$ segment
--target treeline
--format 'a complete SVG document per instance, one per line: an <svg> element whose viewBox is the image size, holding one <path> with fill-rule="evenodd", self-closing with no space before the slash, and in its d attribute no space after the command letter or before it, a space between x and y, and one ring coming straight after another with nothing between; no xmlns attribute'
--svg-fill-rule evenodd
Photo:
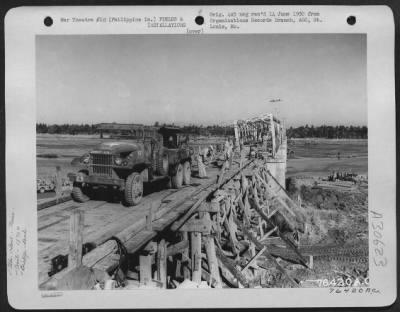
<svg viewBox="0 0 400 312"><path fill-rule="evenodd" d="M64 124L58 125L56 124L50 125L43 123L36 123L36 133L41 134L69 134L73 135L80 134L96 134L100 132L97 129L97 125L81 124ZM223 126L215 125L211 126L195 125L189 125L180 127L183 133L195 135L202 135L209 136L207 135L222 136L230 136L234 135L234 131L232 126ZM176 127L176 124L161 124L157 122L153 125L157 127L166 126L172 126Z"/></svg>
<svg viewBox="0 0 400 312"><path fill-rule="evenodd" d="M306 126L294 127L287 128L287 134L288 138L337 138L360 139L368 139L368 128L365 126L328 126L324 125L320 126L315 126L304 125ZM80 134L95 134L99 133L95 124L64 124L58 125L56 124L50 125L42 123L38 123L36 126L36 132L41 134L45 133L54 134L69 134L73 135ZM190 124L181 127L183 133L194 135L202 135L207 136L211 135L216 136L234 136L234 130L232 126L223 126L217 125L207 126ZM153 126L177 126L173 124L161 124L157 122Z"/></svg>
<svg viewBox="0 0 400 312"><path fill-rule="evenodd" d="M182 132L189 134L196 135L200 135L207 136L211 135L216 136L233 136L234 134L234 130L232 126L221 126L217 125L209 126L204 126L191 125L187 126L183 126L182 128Z"/></svg>
<svg viewBox="0 0 400 312"><path fill-rule="evenodd" d="M290 127L287 131L287 138L326 138L333 139L337 138L356 139L368 139L368 128L365 126L342 126L344 125L336 126L328 126L324 125L315 127L306 125L305 126L295 127L297 128Z"/></svg>
<svg viewBox="0 0 400 312"><path fill-rule="evenodd" d="M44 123L37 123L36 126L36 133L41 133L41 134L45 133L52 134L69 134L73 135L78 134L94 134L99 132L96 129L97 125L81 124L63 124L59 125L55 124L51 125L48 125Z"/></svg>

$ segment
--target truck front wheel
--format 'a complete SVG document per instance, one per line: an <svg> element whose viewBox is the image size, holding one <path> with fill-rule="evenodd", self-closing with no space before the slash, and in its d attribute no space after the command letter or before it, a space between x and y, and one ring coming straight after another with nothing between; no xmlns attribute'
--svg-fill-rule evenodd
<svg viewBox="0 0 400 312"><path fill-rule="evenodd" d="M178 164L176 168L176 173L171 177L171 181L172 187L178 189L182 187L183 179L183 168L182 164Z"/></svg>
<svg viewBox="0 0 400 312"><path fill-rule="evenodd" d="M138 204L139 204L142 199L143 195L143 181L142 177L139 173L135 172L128 176L128 177L126 181L125 190L124 192L125 198L126 203L130 206L134 206Z"/></svg>
<svg viewBox="0 0 400 312"><path fill-rule="evenodd" d="M188 185L190 184L191 176L191 166L189 161L185 161L183 165L183 183L184 185Z"/></svg>
<svg viewBox="0 0 400 312"><path fill-rule="evenodd" d="M81 185L74 185L71 193L71 197L72 197L74 201L81 203L82 203L86 202L90 200L89 196L86 194L85 193Z"/></svg>

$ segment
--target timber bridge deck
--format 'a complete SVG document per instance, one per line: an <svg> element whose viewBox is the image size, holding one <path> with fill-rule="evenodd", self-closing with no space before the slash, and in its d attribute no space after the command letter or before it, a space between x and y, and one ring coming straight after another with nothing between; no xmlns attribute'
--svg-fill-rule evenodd
<svg viewBox="0 0 400 312"><path fill-rule="evenodd" d="M289 250L293 260L307 267L306 261L297 248L296 233L303 230L304 224L296 203L291 200L284 188L286 165L286 143L284 127L271 115L249 121L235 121L235 135L238 142L250 144L250 148L261 141L265 144L254 158L244 158L252 153L242 146L239 156L235 153L229 169L229 162L224 161L221 170L218 166L207 168L207 179L193 178L191 185L178 190L167 189L147 195L139 205L132 207L125 207L120 204L94 200L81 204L68 201L38 211L39 289L90 289L94 287L89 281L76 281L83 278L79 270L83 267L118 280L121 286L173 288L178 288L182 282L189 280L197 285L206 280L209 287L252 287L260 285L260 273L272 267L279 270L291 287L301 287L278 263L279 249L272 254L265 243L270 237L279 238L286 248L283 254ZM121 264L128 259L138 262L136 266L123 269ZM268 141L272 148L268 151Z"/></svg>

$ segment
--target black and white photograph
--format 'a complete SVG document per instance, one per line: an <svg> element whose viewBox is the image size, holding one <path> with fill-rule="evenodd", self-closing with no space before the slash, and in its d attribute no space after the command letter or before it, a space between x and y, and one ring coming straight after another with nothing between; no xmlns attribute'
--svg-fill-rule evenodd
<svg viewBox="0 0 400 312"><path fill-rule="evenodd" d="M368 285L368 135L366 93L366 36L362 34L270 34L236 35L205 35L200 38L182 35L106 35L36 36L37 111L37 172L39 287L46 289L177 288L321 287L335 283L350 286Z"/></svg>
<svg viewBox="0 0 400 312"><path fill-rule="evenodd" d="M6 73L7 167L7 262L9 300L17 307L61 307L68 302L70 308L87 308L355 306L389 304L395 293L395 228L394 117L394 85L391 73L393 37L388 19L380 26L366 25L365 21L382 20L389 15L388 9L293 7L227 7L190 8L112 8L19 9L6 18L6 63L9 69ZM18 287L23 294L31 293L32 300L14 304ZM23 16L33 28L18 29L15 22ZM377 36L381 29L389 29L386 36Z"/></svg>

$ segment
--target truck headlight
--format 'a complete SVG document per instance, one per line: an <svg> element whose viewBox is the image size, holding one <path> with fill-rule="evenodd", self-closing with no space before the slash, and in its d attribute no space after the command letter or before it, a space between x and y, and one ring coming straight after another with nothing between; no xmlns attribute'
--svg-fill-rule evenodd
<svg viewBox="0 0 400 312"><path fill-rule="evenodd" d="M84 164L88 164L89 162L90 155L89 157L89 155L85 155L82 161Z"/></svg>
<svg viewBox="0 0 400 312"><path fill-rule="evenodd" d="M118 166L122 164L122 159L120 157L116 157L114 161L117 166L118 164Z"/></svg>

